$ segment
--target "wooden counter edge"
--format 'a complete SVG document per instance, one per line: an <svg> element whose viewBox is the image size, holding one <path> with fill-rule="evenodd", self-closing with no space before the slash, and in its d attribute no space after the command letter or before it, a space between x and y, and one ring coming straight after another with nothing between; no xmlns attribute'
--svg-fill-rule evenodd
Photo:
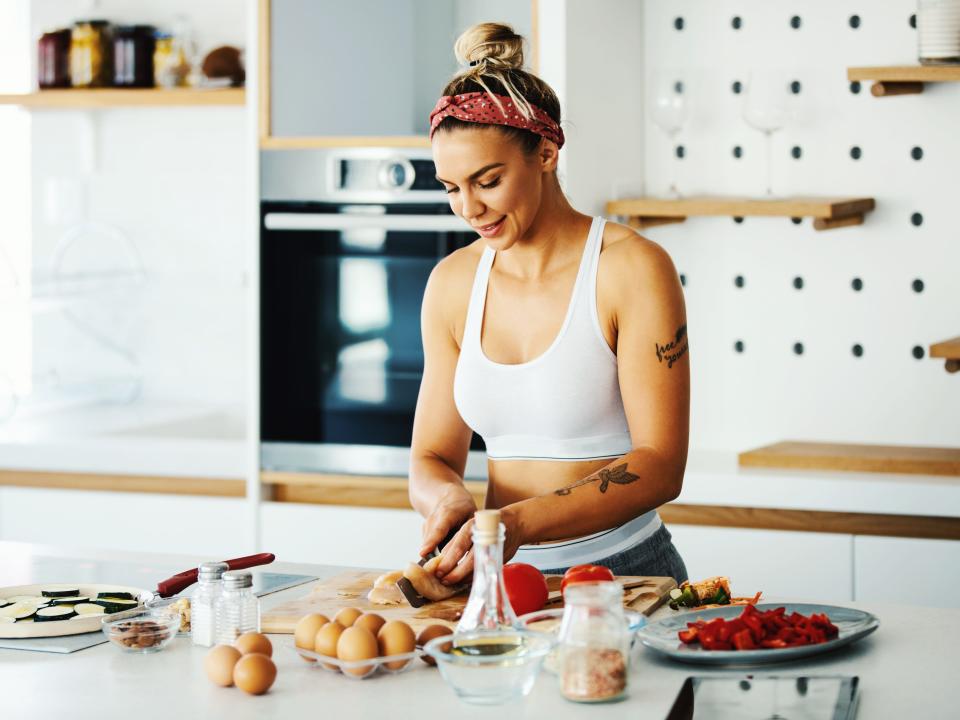
<svg viewBox="0 0 960 720"><path fill-rule="evenodd" d="M139 475L20 470L0 469L0 487L17 487L118 492L129 492L241 498L245 496L246 487L243 479L196 477L145 476Z"/></svg>
<svg viewBox="0 0 960 720"><path fill-rule="evenodd" d="M725 527L918 538L960 540L960 518L925 516L741 507L672 503L660 508L659 512L665 523ZM274 501L311 504L340 505L400 509L410 509L405 478L270 472L260 474L263 484L269 487ZM468 480L467 485L480 506L483 502L485 483Z"/></svg>

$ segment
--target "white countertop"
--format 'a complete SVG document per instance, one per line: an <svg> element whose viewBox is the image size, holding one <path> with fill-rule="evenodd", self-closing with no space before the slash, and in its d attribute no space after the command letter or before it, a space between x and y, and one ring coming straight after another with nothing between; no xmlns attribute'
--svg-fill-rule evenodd
<svg viewBox="0 0 960 720"><path fill-rule="evenodd" d="M201 667L205 650L193 647L187 638L178 638L164 651L151 655L129 655L106 643L68 655L0 649L0 717L35 718L229 718L238 720L271 717L377 718L449 717L466 718L582 718L587 717L664 718L686 676L740 672L679 665L656 657L642 648L634 651L629 679L629 697L621 703L587 706L570 703L560 697L554 676L542 672L530 696L509 706L479 707L461 703L433 669L421 664L406 673L357 681L308 666L292 651L292 636L271 636L279 674L268 695L251 698L235 688L218 688L208 681ZM956 649L960 643L960 610L936 610L897 605L853 605L875 613L883 623L877 632L854 645L818 659L771 666L770 675L859 675L861 698L859 718L952 717L960 703L960 690L956 682ZM84 577L151 587L170 572L184 569L199 558L80 551L0 542L0 586L36 582L65 582L82 567ZM330 576L344 568L278 563L269 567L274 571ZM305 586L266 596L265 607L305 593ZM754 675L767 674L755 668Z"/></svg>

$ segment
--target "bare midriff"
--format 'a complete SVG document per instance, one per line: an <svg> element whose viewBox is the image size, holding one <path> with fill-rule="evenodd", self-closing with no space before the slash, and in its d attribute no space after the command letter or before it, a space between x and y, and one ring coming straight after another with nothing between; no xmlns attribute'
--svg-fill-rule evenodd
<svg viewBox="0 0 960 720"><path fill-rule="evenodd" d="M549 494L586 477L611 463L613 459L603 459L587 461L522 460L488 460L488 474L489 480L485 503L487 508L499 508L509 504L537 496ZM556 538L552 542L568 538Z"/></svg>

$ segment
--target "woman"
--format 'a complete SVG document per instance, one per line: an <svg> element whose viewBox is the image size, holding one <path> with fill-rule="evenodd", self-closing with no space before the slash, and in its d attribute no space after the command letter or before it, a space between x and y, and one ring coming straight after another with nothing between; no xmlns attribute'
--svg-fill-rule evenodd
<svg viewBox="0 0 960 720"><path fill-rule="evenodd" d="M451 532L460 528L443 549L436 575L450 585L472 573L471 532L476 505L462 481L472 431L484 437L488 455L487 507L499 507L506 530L503 559L527 562L552 573L585 562L606 565L617 574L686 577L686 569L656 511L679 494L686 462L689 414L689 373L684 302L676 271L666 251L627 227L584 215L570 206L555 173L563 139L558 98L545 82L522 70L522 38L505 25L481 24L463 33L454 47L459 61L470 66L448 84L431 117L432 148L438 180L446 187L452 209L482 236L444 259L432 272L423 300L422 325L425 365L414 421L409 493L412 504L424 517L422 555L428 554Z"/></svg>

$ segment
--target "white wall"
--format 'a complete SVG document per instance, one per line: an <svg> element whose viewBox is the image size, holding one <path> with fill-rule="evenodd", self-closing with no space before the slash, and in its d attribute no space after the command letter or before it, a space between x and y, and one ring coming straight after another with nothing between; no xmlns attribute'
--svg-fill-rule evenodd
<svg viewBox="0 0 960 720"><path fill-rule="evenodd" d="M847 66L916 64L915 32L908 23L917 3L899 0L868 6L848 0L791 7L754 0L737 2L541 2L541 43L546 57L561 56L566 66L543 69L564 100L568 131L565 186L578 208L599 213L607 200L639 193L664 194L675 165L682 194L762 195L764 188L764 138L740 117L743 98L730 90L735 79L745 83L751 70L774 67L802 84L800 94L789 96L796 114L773 138L773 190L782 194L876 197L877 207L863 226L816 233L809 219L796 226L787 218L747 218L741 225L728 218L698 218L644 232L667 249L686 282L693 385L691 443L695 448L735 451L782 439L956 446L960 441L955 410L958 380L944 372L942 362L912 357L913 351L960 332L960 286L955 282L960 256L952 210L960 153L955 120L960 114L960 93L954 83L930 84L921 95L876 99L865 82L859 94L849 92ZM677 159L664 133L651 122L643 88L664 75L684 81L691 113L678 138L686 157ZM910 158L914 146L924 149L921 162ZM855 276L864 280L862 293L850 287ZM789 25L794 13L802 17L799 31ZM847 21L855 13L862 19L857 31ZM853 145L862 149L860 161L850 158ZM925 283L921 294L911 288L915 278ZM918 228L910 220L916 211L924 217ZM730 25L734 14L742 19L740 31ZM803 290L792 287L795 276L803 277ZM738 274L746 280L742 290L733 285ZM853 345L862 345L863 357L854 357ZM796 342L804 344L802 356L792 351ZM742 159L734 158L733 146L742 147ZM739 339L746 350L734 352Z"/></svg>
<svg viewBox="0 0 960 720"><path fill-rule="evenodd" d="M133 357L106 348L75 328L60 312L35 316L33 373L41 379L53 371L64 377L84 379L101 374L142 373L144 400L215 406L240 406L244 385L244 349L245 237L251 216L245 214L246 142L243 107L194 107L32 112L31 189L36 200L32 205L34 273L46 271L67 231L83 218L114 227L127 237L144 264L147 280L141 289L73 309L86 324ZM160 4L118 0L102 0L95 14L117 22L146 22L170 29L178 12L190 18L201 55L218 44L245 45L245 4L226 0L198 4L182 0ZM43 29L62 26L90 13L89 3L36 0L31 7L29 50ZM90 232L71 249L71 264L91 269L129 268L125 253Z"/></svg>

